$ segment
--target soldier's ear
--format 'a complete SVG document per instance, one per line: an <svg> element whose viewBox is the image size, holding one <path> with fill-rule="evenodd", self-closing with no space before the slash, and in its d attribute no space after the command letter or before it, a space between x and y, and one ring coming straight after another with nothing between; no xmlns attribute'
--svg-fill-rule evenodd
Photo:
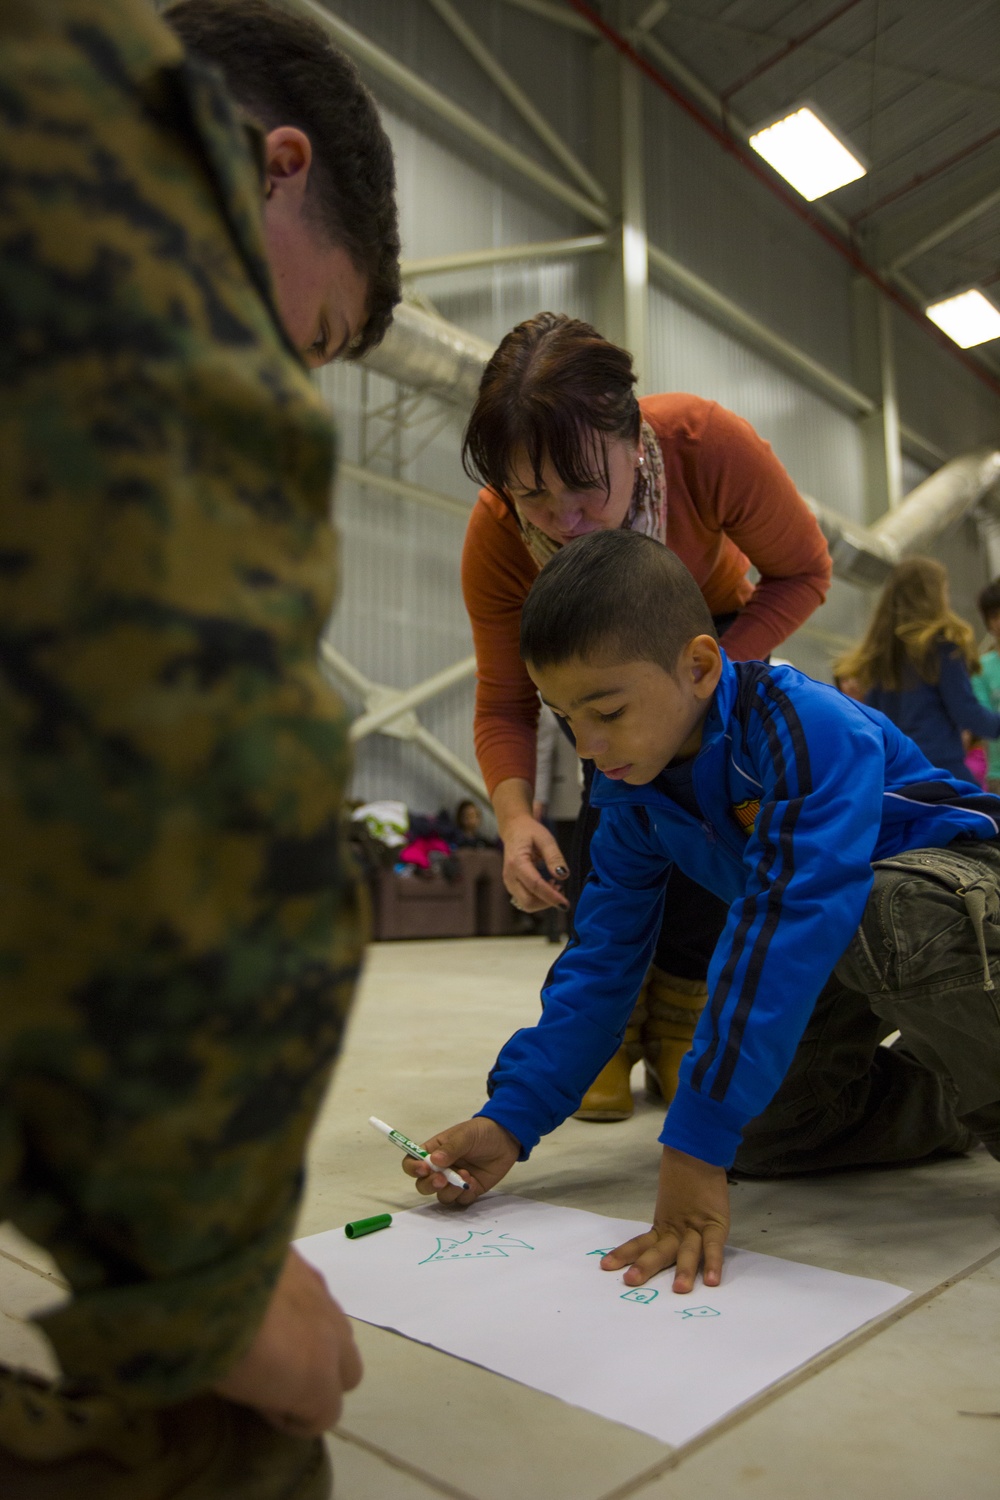
<svg viewBox="0 0 1000 1500"><path fill-rule="evenodd" d="M266 134L264 143L265 153L265 198L272 199L278 194L298 201L304 198L313 156L310 139L303 131L293 126L280 126Z"/></svg>

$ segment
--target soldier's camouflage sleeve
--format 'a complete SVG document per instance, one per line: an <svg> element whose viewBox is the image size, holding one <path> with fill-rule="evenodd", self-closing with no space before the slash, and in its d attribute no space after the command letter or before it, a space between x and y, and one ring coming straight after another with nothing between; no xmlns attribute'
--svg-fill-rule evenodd
<svg viewBox="0 0 1000 1500"><path fill-rule="evenodd" d="M70 1381L141 1404L175 1401L215 1380L249 1345L288 1245L301 1185L304 1148L340 1039L358 962L361 924L354 881L339 854L337 818L347 760L342 710L316 670L316 644L333 599L334 553L328 514L333 441L330 420L273 313L260 223L259 174L245 134L211 72L185 62L177 42L142 0L3 0L0 16L0 902L0 1214L53 1253L74 1291L69 1305L42 1320Z"/></svg>

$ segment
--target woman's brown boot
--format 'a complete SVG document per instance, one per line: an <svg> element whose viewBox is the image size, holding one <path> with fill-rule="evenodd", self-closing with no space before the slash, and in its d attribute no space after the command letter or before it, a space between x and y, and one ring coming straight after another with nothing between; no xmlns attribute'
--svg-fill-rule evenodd
<svg viewBox="0 0 1000 1500"><path fill-rule="evenodd" d="M642 1033L647 1089L653 1095L659 1094L669 1104L676 1092L681 1061L690 1049L697 1022L707 999L707 986L704 981L692 981L669 975L653 965L648 974L644 992L647 1013Z"/></svg>
<svg viewBox="0 0 1000 1500"><path fill-rule="evenodd" d="M630 1082L632 1066L643 1057L642 1029L646 1014L643 992L636 1004L626 1030L623 1044L606 1065L587 1091L575 1115L577 1119L593 1122L609 1122L620 1121L631 1117L634 1108Z"/></svg>

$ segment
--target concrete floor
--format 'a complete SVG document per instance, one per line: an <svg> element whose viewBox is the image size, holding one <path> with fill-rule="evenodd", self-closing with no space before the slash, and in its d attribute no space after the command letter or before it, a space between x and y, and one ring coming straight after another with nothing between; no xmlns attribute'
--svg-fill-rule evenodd
<svg viewBox="0 0 1000 1500"><path fill-rule="evenodd" d="M679 1450L381 1329L356 1324L367 1373L331 1440L340 1500L705 1500L959 1500L996 1500L1000 1493L1000 1167L981 1150L966 1158L917 1169L840 1175L778 1184L742 1183L733 1189L733 1244L897 1283L917 1295L873 1332L838 1347L683 1449ZM537 1015L539 985L555 950L538 938L377 945L372 950L342 1063L313 1139L308 1189L299 1232L308 1235L378 1210L402 1211L418 1201L393 1152L365 1123L375 1113L420 1139L480 1107L485 1071L506 1035ZM624 1217L647 1218L655 1193L661 1111L640 1097L632 1121L604 1127L569 1121L506 1180L518 1194ZM49 1356L25 1316L61 1292L54 1268L33 1247L0 1229L0 1359L44 1369Z"/></svg>

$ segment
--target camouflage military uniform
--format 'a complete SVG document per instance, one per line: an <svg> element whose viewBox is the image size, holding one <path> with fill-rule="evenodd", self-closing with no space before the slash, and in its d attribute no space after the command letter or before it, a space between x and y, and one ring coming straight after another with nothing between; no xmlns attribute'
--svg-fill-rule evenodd
<svg viewBox="0 0 1000 1500"><path fill-rule="evenodd" d="M339 1044L358 962L360 925L353 880L340 862L337 822L346 758L342 712L316 671L316 642L331 603L335 557L327 516L332 457L331 423L276 320L260 227L260 176L246 135L211 73L192 64L142 0L5 0L0 10L0 792L3 834L0 850L0 1214L54 1254L74 1293L69 1304L42 1320L67 1378L60 1390L33 1389L9 1371L0 1373L0 1450L46 1461L96 1449L127 1470L165 1453L161 1414L195 1398L226 1427L255 1417L202 1394L248 1347L286 1252L300 1191L304 1146ZM136 1473L121 1482L129 1500L147 1495ZM275 1434L272 1441L298 1447L303 1474L317 1454ZM106 1475L101 1497L120 1494Z"/></svg>

